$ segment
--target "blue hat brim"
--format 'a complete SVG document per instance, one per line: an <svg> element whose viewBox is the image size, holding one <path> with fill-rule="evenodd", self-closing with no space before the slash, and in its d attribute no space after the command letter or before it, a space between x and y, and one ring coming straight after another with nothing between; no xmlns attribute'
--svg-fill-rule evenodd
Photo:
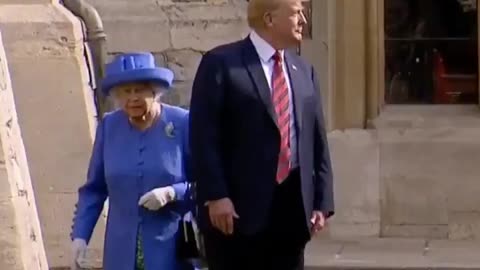
<svg viewBox="0 0 480 270"><path fill-rule="evenodd" d="M150 82L161 86L167 89L171 87L173 80L174 75L172 71L168 69L164 68L154 68L152 69L148 69L134 70L123 72L122 73L109 75L104 78L101 83L101 88L104 95L109 95L112 88L122 84L140 82Z"/></svg>

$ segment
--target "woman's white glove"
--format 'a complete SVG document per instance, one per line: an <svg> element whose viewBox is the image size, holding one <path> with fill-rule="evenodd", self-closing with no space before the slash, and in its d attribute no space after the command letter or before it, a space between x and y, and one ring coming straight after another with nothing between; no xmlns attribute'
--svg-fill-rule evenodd
<svg viewBox="0 0 480 270"><path fill-rule="evenodd" d="M144 206L146 208L150 210L155 211L161 208L170 202L174 201L176 196L174 188L170 186L167 187L157 188L150 191L143 195L140 199L138 203L140 206Z"/></svg>
<svg viewBox="0 0 480 270"><path fill-rule="evenodd" d="M86 257L87 245L86 240L77 238L73 240L72 245L72 256L73 262L72 260L71 270L76 270L87 269L86 261Z"/></svg>

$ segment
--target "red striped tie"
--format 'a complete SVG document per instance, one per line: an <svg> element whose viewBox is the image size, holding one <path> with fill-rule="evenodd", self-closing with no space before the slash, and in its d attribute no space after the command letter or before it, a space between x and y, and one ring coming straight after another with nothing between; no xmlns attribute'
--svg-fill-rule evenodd
<svg viewBox="0 0 480 270"><path fill-rule="evenodd" d="M277 123L280 131L281 139L280 149L276 179L279 184L288 177L290 170L290 159L291 155L289 139L290 137L290 115L289 104L290 106L287 82L283 70L282 57L281 53L277 51L273 57L274 61L274 65L272 79L272 91L273 105L275 109L277 117Z"/></svg>

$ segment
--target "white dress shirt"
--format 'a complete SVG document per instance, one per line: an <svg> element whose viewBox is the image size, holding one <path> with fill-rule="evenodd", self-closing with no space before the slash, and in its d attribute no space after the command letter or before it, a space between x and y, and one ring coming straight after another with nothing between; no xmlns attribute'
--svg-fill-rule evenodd
<svg viewBox="0 0 480 270"><path fill-rule="evenodd" d="M254 31L251 31L249 36L258 54L270 89L270 93L272 94L272 80L274 64L274 59L272 58L276 51L273 47L262 38ZM292 169L298 167L297 144L297 140L295 124L294 108L293 99L292 88L287 67L285 61L282 61L283 65L283 70L284 74L287 84L289 97L290 123L290 139L291 161ZM284 51L280 50L281 54L284 60Z"/></svg>

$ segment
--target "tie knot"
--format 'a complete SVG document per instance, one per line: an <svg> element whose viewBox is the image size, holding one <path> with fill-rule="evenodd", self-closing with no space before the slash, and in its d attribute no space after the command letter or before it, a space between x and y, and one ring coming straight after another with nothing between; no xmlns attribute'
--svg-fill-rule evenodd
<svg viewBox="0 0 480 270"><path fill-rule="evenodd" d="M282 56L280 51L276 51L273 56L274 57L272 57L275 62L277 63L281 63L282 61Z"/></svg>

